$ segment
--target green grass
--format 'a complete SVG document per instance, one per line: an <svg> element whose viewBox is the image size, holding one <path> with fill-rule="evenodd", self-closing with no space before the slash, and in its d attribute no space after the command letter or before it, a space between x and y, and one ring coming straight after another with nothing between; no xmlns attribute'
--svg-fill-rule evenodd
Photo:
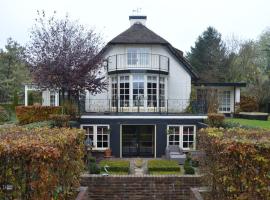
<svg viewBox="0 0 270 200"><path fill-rule="evenodd" d="M104 166L110 166L107 168L110 174L128 174L129 172L130 165L130 161L124 160L102 160L101 162L100 160L99 166L101 170L101 173L104 173Z"/></svg>
<svg viewBox="0 0 270 200"><path fill-rule="evenodd" d="M253 127L259 128L268 129L270 130L270 121L268 120L269 121L255 120L244 119L236 118L229 118L224 121L228 122L239 123L241 125Z"/></svg>
<svg viewBox="0 0 270 200"><path fill-rule="evenodd" d="M170 173L181 172L180 167L177 161L164 160L154 159L148 161L148 170L150 174L154 172L172 172Z"/></svg>

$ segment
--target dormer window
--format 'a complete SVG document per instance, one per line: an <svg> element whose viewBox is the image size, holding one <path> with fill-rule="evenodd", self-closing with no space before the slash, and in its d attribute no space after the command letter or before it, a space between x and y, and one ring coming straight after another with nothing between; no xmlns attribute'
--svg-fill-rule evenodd
<svg viewBox="0 0 270 200"><path fill-rule="evenodd" d="M128 48L127 51L127 64L130 65L136 65L145 66L149 65L150 49L148 48Z"/></svg>

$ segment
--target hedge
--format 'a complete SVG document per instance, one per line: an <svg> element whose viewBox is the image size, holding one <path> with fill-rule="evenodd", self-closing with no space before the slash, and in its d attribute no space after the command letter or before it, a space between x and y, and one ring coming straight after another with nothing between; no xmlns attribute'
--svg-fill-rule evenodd
<svg viewBox="0 0 270 200"><path fill-rule="evenodd" d="M126 160L102 160L101 162L100 160L99 166L101 171L104 171L104 167L106 166L110 166L107 168L109 172L127 172L128 174L130 166L130 162Z"/></svg>
<svg viewBox="0 0 270 200"><path fill-rule="evenodd" d="M207 124L211 127L222 127L224 126L224 122L225 118L224 114L218 113L208 113L208 117L206 121Z"/></svg>
<svg viewBox="0 0 270 200"><path fill-rule="evenodd" d="M263 130L228 129L209 128L207 129L202 129L198 135L198 147L206 153L206 157L200 162L202 170L206 175L206 182L212 190L213 199L270 199L270 191L269 187L270 183L270 132Z"/></svg>
<svg viewBox="0 0 270 200"><path fill-rule="evenodd" d="M62 110L62 107L43 106L17 106L16 109L16 115L18 120L20 124L26 124L34 122L46 121L49 120L49 116L52 114L60 114Z"/></svg>
<svg viewBox="0 0 270 200"><path fill-rule="evenodd" d="M82 161L84 145L83 144L84 134L83 130L77 129L53 129L45 128L29 129L21 127L14 127L16 128L4 129L0 129L0 199L25 199L34 200L38 199L42 200L53 199L70 199L76 188L78 187L80 174L83 168L83 161ZM10 191L5 190L5 186L9 186L12 190Z"/></svg>
<svg viewBox="0 0 270 200"><path fill-rule="evenodd" d="M164 171L168 172L171 171L177 172L178 170L180 173L180 168L177 161L165 160L160 160L156 159L158 160L149 160L148 163L148 170L151 174L151 172Z"/></svg>

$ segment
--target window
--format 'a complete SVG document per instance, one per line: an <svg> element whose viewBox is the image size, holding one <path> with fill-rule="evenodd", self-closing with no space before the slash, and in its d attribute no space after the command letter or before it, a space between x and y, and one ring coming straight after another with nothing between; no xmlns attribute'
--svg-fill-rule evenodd
<svg viewBox="0 0 270 200"><path fill-rule="evenodd" d="M50 92L50 106L55 106L55 92Z"/></svg>
<svg viewBox="0 0 270 200"><path fill-rule="evenodd" d="M109 139L108 130L108 126L97 126L97 148L106 148L110 147L108 145L109 142L108 137Z"/></svg>
<svg viewBox="0 0 270 200"><path fill-rule="evenodd" d="M118 90L117 85L117 77L112 77L111 80L112 83L110 84L112 84L111 87L112 103L112 107L116 107L117 105L117 98L118 100L117 95L118 95L117 90Z"/></svg>
<svg viewBox="0 0 270 200"><path fill-rule="evenodd" d="M162 107L165 107L165 79L164 77L160 77L159 84L159 92L160 92L159 96L160 100L160 105L158 106Z"/></svg>
<svg viewBox="0 0 270 200"><path fill-rule="evenodd" d="M144 104L144 75L134 75L133 78L133 105L136 106L143 106Z"/></svg>
<svg viewBox="0 0 270 200"><path fill-rule="evenodd" d="M230 112L230 91L223 91L219 92L218 98L219 104L219 111L224 112Z"/></svg>
<svg viewBox="0 0 270 200"><path fill-rule="evenodd" d="M168 135L169 133L169 145L180 145L180 127L178 126L170 126L168 130L169 131Z"/></svg>
<svg viewBox="0 0 270 200"><path fill-rule="evenodd" d="M129 107L129 76L120 76L120 106L123 107Z"/></svg>
<svg viewBox="0 0 270 200"><path fill-rule="evenodd" d="M147 48L128 48L127 51L127 59L128 65L149 65L149 55L150 50Z"/></svg>
<svg viewBox="0 0 270 200"><path fill-rule="evenodd" d="M183 126L183 149L187 149L185 148L191 149L193 148L195 139L194 136L194 126Z"/></svg>
<svg viewBox="0 0 270 200"><path fill-rule="evenodd" d="M147 106L150 107L157 107L157 77L155 76L148 76L147 79Z"/></svg>
<svg viewBox="0 0 270 200"><path fill-rule="evenodd" d="M192 125L169 125L167 131L168 131L167 144L168 145L177 145L183 149L187 150L190 149L195 149L195 136L196 126Z"/></svg>
<svg viewBox="0 0 270 200"><path fill-rule="evenodd" d="M109 126L107 125L85 125L81 127L86 130L85 140L88 136L91 139L93 146L94 149L104 149L109 148Z"/></svg>

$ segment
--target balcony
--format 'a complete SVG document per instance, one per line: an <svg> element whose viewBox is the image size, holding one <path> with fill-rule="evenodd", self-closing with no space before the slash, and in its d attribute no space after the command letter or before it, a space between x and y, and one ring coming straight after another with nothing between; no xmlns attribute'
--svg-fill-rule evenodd
<svg viewBox="0 0 270 200"><path fill-rule="evenodd" d="M184 113L201 114L205 114L207 111L207 106L205 101L192 100L184 99L170 99L155 101L157 100L146 100L142 99L138 100L122 100L100 99L84 99L86 100L81 100L80 105L80 111L83 113L106 113L125 112L129 112L138 113L142 112L147 113L145 112L152 113L162 113L166 114L173 113Z"/></svg>
<svg viewBox="0 0 270 200"><path fill-rule="evenodd" d="M168 74L169 72L169 58L165 56L157 54L143 53L128 53L126 54L119 54L111 56L108 57L108 59L107 68L108 72L112 72L124 70L150 70L162 72Z"/></svg>

